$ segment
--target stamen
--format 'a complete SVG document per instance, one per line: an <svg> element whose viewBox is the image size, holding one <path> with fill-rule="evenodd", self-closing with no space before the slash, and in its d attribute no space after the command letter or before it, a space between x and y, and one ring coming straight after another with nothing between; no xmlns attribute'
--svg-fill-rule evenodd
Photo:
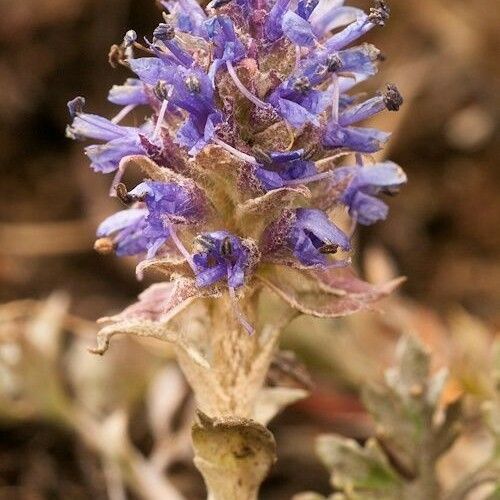
<svg viewBox="0 0 500 500"><path fill-rule="evenodd" d="M158 40L165 41L169 41L175 38L175 27L169 22L165 23L160 23L158 27L153 31L153 37Z"/></svg>
<svg viewBox="0 0 500 500"><path fill-rule="evenodd" d="M298 91L304 93L310 90L311 90L311 84L309 78L305 76L303 76L296 79L293 84L293 88Z"/></svg>
<svg viewBox="0 0 500 500"><path fill-rule="evenodd" d="M173 241L177 248L184 257L186 261L196 275L197 270L195 265L190 254L179 238L175 229L174 224L170 222L168 225L168 228Z"/></svg>
<svg viewBox="0 0 500 500"><path fill-rule="evenodd" d="M390 18L390 9L385 0L376 0L375 7L371 8L369 12L368 20L375 25L384 26L386 21Z"/></svg>
<svg viewBox="0 0 500 500"><path fill-rule="evenodd" d="M343 65L342 59L338 56L339 55L335 53L333 54L328 55L326 62L327 68L329 72L335 72L341 69Z"/></svg>
<svg viewBox="0 0 500 500"><path fill-rule="evenodd" d="M128 31L127 31L123 39L123 44L124 48L128 48L129 47L135 43L137 39L137 34L134 30L130 30Z"/></svg>
<svg viewBox="0 0 500 500"><path fill-rule="evenodd" d="M121 122L137 105L135 104L131 104L127 106L126 106L116 115L112 118L111 122L115 124L117 124Z"/></svg>
<svg viewBox="0 0 500 500"><path fill-rule="evenodd" d="M398 111L403 103L403 98L400 93L395 84L386 84L386 90L384 94L384 103L389 111Z"/></svg>
<svg viewBox="0 0 500 500"><path fill-rule="evenodd" d="M256 158L240 151L226 143L217 137L213 137L213 142L229 152L242 161L250 163L254 165L260 165Z"/></svg>
<svg viewBox="0 0 500 500"><path fill-rule="evenodd" d="M158 117L158 118L154 132L151 139L153 143L154 142L158 136L160 132L165 116L167 109L168 104L168 100L164 99L162 103Z"/></svg>
<svg viewBox="0 0 500 500"><path fill-rule="evenodd" d="M235 290L233 287L228 286L231 303L234 312L238 320L248 333L249 335L253 335L255 330L245 317L238 305L238 301ZM228 270L229 272L229 265Z"/></svg>
<svg viewBox="0 0 500 500"><path fill-rule="evenodd" d="M199 79L194 75L189 75L185 80L185 82L186 86L191 93L200 93L201 91L201 83Z"/></svg>
<svg viewBox="0 0 500 500"><path fill-rule="evenodd" d="M364 159L362 154L360 153L355 153L355 157L356 163L357 165L362 166L364 165Z"/></svg>
<svg viewBox="0 0 500 500"><path fill-rule="evenodd" d="M229 237L225 237L222 242L221 247L221 255L226 258L230 257L233 253L233 249L232 245L231 240Z"/></svg>
<svg viewBox="0 0 500 500"><path fill-rule="evenodd" d="M236 86L241 93L254 104L258 107L265 109L269 109L271 105L262 101L256 96L249 91L243 84L237 75L232 63L229 59L226 63L226 66L229 74L233 80Z"/></svg>
<svg viewBox="0 0 500 500"><path fill-rule="evenodd" d="M308 184L308 183L320 181L328 178L332 176L334 172L330 171L325 172L321 173L315 175L303 178L290 180L288 181L284 181L285 186L286 185L297 185Z"/></svg>
<svg viewBox="0 0 500 500"><path fill-rule="evenodd" d="M340 93L340 87L339 80L338 76L334 73L332 77L332 84L333 88L332 97L332 109L331 107L332 121L337 124L339 120L339 115Z"/></svg>
<svg viewBox="0 0 500 500"><path fill-rule="evenodd" d="M112 239L107 237L103 237L96 240L94 244L94 250L98 252L98 253L102 255L106 255L111 254L114 250L114 243Z"/></svg>
<svg viewBox="0 0 500 500"><path fill-rule="evenodd" d="M300 45L299 47L297 44L295 47L295 63L294 72L297 72L299 68L300 63L302 54Z"/></svg>

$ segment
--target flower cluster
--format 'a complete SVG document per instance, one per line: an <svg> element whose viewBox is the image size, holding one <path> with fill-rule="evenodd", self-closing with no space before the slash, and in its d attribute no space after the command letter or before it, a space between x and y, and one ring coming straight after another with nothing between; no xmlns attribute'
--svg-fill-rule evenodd
<svg viewBox="0 0 500 500"><path fill-rule="evenodd" d="M347 265L351 238L332 221L342 206L355 223L371 224L386 217L388 208L378 195L394 194L407 179L402 169L392 162L374 163L371 155L381 149L390 134L363 126L363 121L384 110L397 111L403 102L397 88L389 83L384 90L368 98L353 91L355 86L376 73L381 53L371 44L352 45L375 26L383 26L390 14L385 1L378 0L368 13L343 5L342 0L212 0L204 10L195 0L162 0L164 20L153 32L152 39L139 42L135 31L127 32L122 43L111 48L110 63L127 67L135 76L110 89L108 100L122 108L111 120L84 111L85 100L79 96L68 104L73 121L67 130L69 137L97 142L84 148L95 172L116 172L112 192L128 207L105 220L98 229L97 249L123 255L136 255L149 263L161 262L171 275L191 277L198 288L216 287L219 293L226 286L234 299L243 294L259 270L288 266L307 272ZM146 179L129 191L121 181L127 165L140 165ZM141 125L133 124L149 107L149 117ZM354 164L338 166L338 159L351 156Z"/></svg>

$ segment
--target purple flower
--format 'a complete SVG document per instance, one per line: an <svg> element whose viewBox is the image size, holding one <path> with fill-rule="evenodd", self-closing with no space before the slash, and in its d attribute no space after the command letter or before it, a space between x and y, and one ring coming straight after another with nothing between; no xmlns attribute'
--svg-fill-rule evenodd
<svg viewBox="0 0 500 500"><path fill-rule="evenodd" d="M149 243L149 239L145 232L146 226L147 209L141 208L132 208L117 212L106 219L100 224L97 230L97 235L99 238L113 236L113 244L115 252L118 256L125 256L136 255L147 251Z"/></svg>
<svg viewBox="0 0 500 500"><path fill-rule="evenodd" d="M342 167L333 171L333 182L339 183L348 178L349 182L341 196L340 201L349 207L349 212L360 224L369 225L386 218L388 211L387 205L375 197L380 194L387 194L392 195L397 193L402 185L406 183L407 179L406 175L399 166L391 162L387 162L365 167L358 166L350 167Z"/></svg>
<svg viewBox="0 0 500 500"><path fill-rule="evenodd" d="M113 240L116 254L120 256L146 253L148 258L154 257L158 251L171 235L173 223L192 223L199 222L203 209L195 195L191 191L176 184L151 181L145 181L126 194L127 200L139 202L142 206L138 208L132 208L115 213L102 222L97 231L97 237L115 235Z"/></svg>
<svg viewBox="0 0 500 500"><path fill-rule="evenodd" d="M371 153L379 150L388 139L390 134L371 128L355 127L351 124L367 119L385 109L392 111L397 111L402 104L403 100L396 87L392 84L388 84L385 92L378 95L360 104L349 107L343 110L339 115L338 120L332 119L327 125L323 141L324 146L328 148L347 148L355 152Z"/></svg>
<svg viewBox="0 0 500 500"><path fill-rule="evenodd" d="M242 286L245 281L245 273L249 266L251 253L240 238L226 231L217 231L209 233L204 233L197 238L200 245L204 247L204 251L194 254L193 261L198 271L196 277L197 284L201 287L205 287L213 284L223 279L227 279L228 286L234 289Z"/></svg>
<svg viewBox="0 0 500 500"><path fill-rule="evenodd" d="M169 51L178 63L185 67L190 67L195 63L193 58L184 48L183 49L175 38L175 28L173 24L169 23L162 23L153 31L154 42L152 47L160 57L163 55L165 47ZM172 60L167 55L166 61Z"/></svg>
<svg viewBox="0 0 500 500"><path fill-rule="evenodd" d="M329 50L339 50L345 47L355 41L376 26L384 26L390 15L390 10L384 0L376 0L376 6L370 9L370 13L368 15L361 11L358 12L357 19L341 31L331 36L323 45Z"/></svg>
<svg viewBox="0 0 500 500"><path fill-rule="evenodd" d="M212 82L214 82L215 76L219 68L228 62L235 63L245 57L246 51L245 47L236 34L233 23L229 17L225 15L219 15L211 18L206 22L206 26L209 39L214 43L214 58L208 73Z"/></svg>
<svg viewBox="0 0 500 500"><path fill-rule="evenodd" d="M84 101L81 97L67 103L70 114L74 117L71 125L67 127L66 133L68 137L81 140L92 139L105 142L102 144L85 147L85 152L91 161L91 167L97 172L108 173L117 169L122 158L129 155L144 153L140 139L140 134L148 134L152 130L149 122L139 128L135 127L126 127L118 125L107 119L93 114L83 113L82 108Z"/></svg>
<svg viewBox="0 0 500 500"><path fill-rule="evenodd" d="M256 167L255 174L263 187L267 191L284 187L291 181L309 177L314 175L318 172L313 161L303 160L304 150L298 150L294 151L269 153L265 159L265 163Z"/></svg>
<svg viewBox="0 0 500 500"><path fill-rule="evenodd" d="M348 251L351 248L348 236L331 222L325 213L320 210L302 208L295 211L295 220L292 225L288 237L288 244L293 252L294 256L303 264L309 266L326 266L328 263L327 255L336 252L338 248Z"/></svg>
<svg viewBox="0 0 500 500"><path fill-rule="evenodd" d="M186 69L178 67L168 80L172 87L172 93L168 102L188 112L188 118L177 133L177 142L182 146L189 147L189 155L195 155L215 136L216 128L223 120L223 116L215 104L213 87L207 75L198 69Z"/></svg>

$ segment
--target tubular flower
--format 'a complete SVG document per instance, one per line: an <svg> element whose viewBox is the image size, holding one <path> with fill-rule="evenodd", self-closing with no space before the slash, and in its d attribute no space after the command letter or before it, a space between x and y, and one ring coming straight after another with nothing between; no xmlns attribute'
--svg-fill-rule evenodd
<svg viewBox="0 0 500 500"><path fill-rule="evenodd" d="M361 124L379 112L398 110L404 100L392 83L382 92L363 100L351 90L378 71L380 51L368 43L355 44L363 35L387 22L390 11L384 0L377 0L369 12L343 5L343 0L212 0L204 10L195 0L162 0L163 19L143 46L134 31L128 31L121 44L113 46L109 62L127 67L132 73L124 84L112 86L107 99L120 108L112 119L83 112L84 98L76 98L68 104L72 122L66 131L70 138L95 141L84 149L95 172L107 173L119 170L111 191L129 207L110 216L98 227L99 249L115 251L117 255L137 255L142 266L156 265L173 279L188 279L201 298L227 289L233 305L293 267L295 272L318 273L349 262L349 258L339 259L338 254L351 251L350 238L334 218L334 206L344 205L355 223L370 224L385 218L389 209L377 196L384 193L393 194L407 181L402 169L390 162L373 165L362 155L380 150L390 134ZM145 180L129 192L118 180L128 165L141 168ZM336 166L336 159L356 153L356 163ZM237 316L248 331L252 330L236 305Z"/></svg>

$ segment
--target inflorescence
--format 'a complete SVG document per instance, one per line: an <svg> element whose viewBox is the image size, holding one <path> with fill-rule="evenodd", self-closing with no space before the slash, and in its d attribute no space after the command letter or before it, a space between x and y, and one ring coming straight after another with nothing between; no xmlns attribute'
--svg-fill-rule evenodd
<svg viewBox="0 0 500 500"><path fill-rule="evenodd" d="M361 125L363 121L385 110L397 111L404 101L393 83L371 97L351 92L357 84L376 74L381 52L371 44L351 45L373 28L385 24L391 12L384 1L378 0L368 13L356 8L344 6L342 1L314 0L212 0L204 10L195 0L163 0L164 20L153 32L152 41L138 42L137 33L128 30L121 44L111 47L110 64L126 66L135 76L110 89L108 100L122 108L111 120L84 111L85 99L78 97L67 104L73 120L67 131L69 137L97 142L84 148L94 171L104 173L116 172L112 191L127 207L106 219L98 228L97 251L125 256L138 255L143 262L154 260L182 262L177 271L193 278L197 287L226 286L234 301L250 282L258 266L285 265L307 270L345 265L351 248L350 237L332 221L338 206L345 207L354 223L369 225L386 218L388 208L378 195L395 194L407 179L401 168L392 162L374 163L371 155L382 149L390 134ZM147 159L146 179L129 191L121 179L128 160L139 157ZM123 125L136 108L153 110L141 125ZM336 166L335 159L354 157L352 165Z"/></svg>

